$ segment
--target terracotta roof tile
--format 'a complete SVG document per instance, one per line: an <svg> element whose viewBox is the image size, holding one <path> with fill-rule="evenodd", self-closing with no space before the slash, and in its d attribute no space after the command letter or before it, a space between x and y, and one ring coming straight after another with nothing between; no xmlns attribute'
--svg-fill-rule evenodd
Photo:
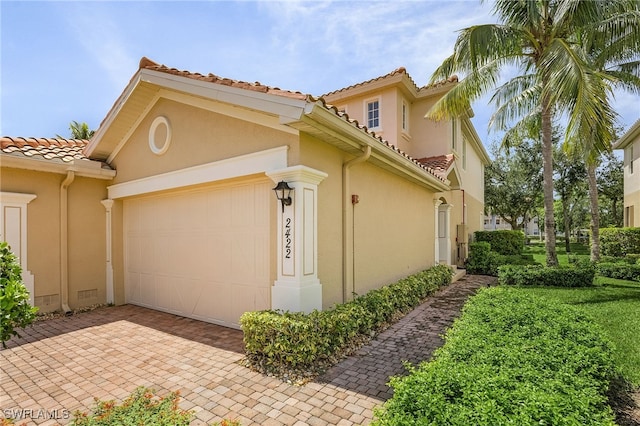
<svg viewBox="0 0 640 426"><path fill-rule="evenodd" d="M449 169L454 162L454 158L453 154L446 154L448 155L443 155L423 158L416 160L421 164L433 170L440 175L444 175Z"/></svg>
<svg viewBox="0 0 640 426"><path fill-rule="evenodd" d="M42 157L43 159L61 162L68 163L74 160L90 160L84 155L83 150L87 145L89 141L87 140L56 138L39 138L9 137L5 136L0 138L0 150L2 153L16 156L24 156L30 158Z"/></svg>
<svg viewBox="0 0 640 426"><path fill-rule="evenodd" d="M307 99L307 95L300 92L289 91L264 85L259 82L252 83L224 78L210 73L206 75L191 72L168 67L157 63L145 57L140 60L139 68L152 70L189 78L202 81L249 90L293 98L302 100Z"/></svg>

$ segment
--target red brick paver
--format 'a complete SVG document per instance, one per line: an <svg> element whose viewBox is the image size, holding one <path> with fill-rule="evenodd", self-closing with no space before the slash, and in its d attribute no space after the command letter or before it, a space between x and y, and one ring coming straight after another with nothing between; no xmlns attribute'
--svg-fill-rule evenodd
<svg viewBox="0 0 640 426"><path fill-rule="evenodd" d="M0 417L20 417L30 425L66 424L75 410L87 411L94 405L94 398L123 400L139 385L154 388L162 395L178 389L181 393L181 408L194 410L196 418L191 425L206 425L225 418L236 418L244 425L356 425L369 423L373 417L373 408L389 398L388 377L404 373L402 361L418 362L427 359L442 342L440 337L458 314L463 303L478 287L488 285L492 278L468 276L439 292L351 357L344 360L315 382L302 386L293 386L249 370L238 363L243 357L242 332L131 305L104 308L70 317L39 322L22 332L22 338L8 341L8 348L0 351Z"/></svg>

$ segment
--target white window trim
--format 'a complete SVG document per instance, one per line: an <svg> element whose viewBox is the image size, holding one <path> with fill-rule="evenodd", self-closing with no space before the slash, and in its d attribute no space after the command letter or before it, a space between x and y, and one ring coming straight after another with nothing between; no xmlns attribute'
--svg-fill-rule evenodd
<svg viewBox="0 0 640 426"><path fill-rule="evenodd" d="M408 135L410 131L410 113L409 104L406 100L402 100L401 109L401 130L404 134Z"/></svg>
<svg viewBox="0 0 640 426"><path fill-rule="evenodd" d="M634 172L634 167L633 163L634 161L634 157L633 159L634 153L633 144L631 144L628 149L629 163L629 173L631 176Z"/></svg>
<svg viewBox="0 0 640 426"><path fill-rule="evenodd" d="M382 103L380 97L373 98L367 99L364 101L364 121L366 124L368 130L378 131L382 131ZM369 126L368 105L374 102L378 102L378 126Z"/></svg>

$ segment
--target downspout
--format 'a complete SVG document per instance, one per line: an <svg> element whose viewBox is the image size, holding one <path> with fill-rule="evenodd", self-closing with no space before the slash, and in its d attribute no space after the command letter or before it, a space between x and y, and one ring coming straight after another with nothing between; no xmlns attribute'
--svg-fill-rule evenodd
<svg viewBox="0 0 640 426"><path fill-rule="evenodd" d="M353 269L354 269L352 253L349 248L352 247L353 241L349 241L349 228L348 224L349 216L349 205L351 204L350 189L350 177L349 170L353 165L367 161L371 154L371 147L367 145L362 155L343 163L342 178L342 228L343 256L342 260L343 266L343 303L347 302L348 298L348 283L349 277L353 277ZM353 233L350 238L353 240ZM353 217L350 218L353 222Z"/></svg>
<svg viewBox="0 0 640 426"><path fill-rule="evenodd" d="M68 305L69 292L68 279L68 188L73 182L75 178L75 172L68 169L66 177L62 183L60 189L60 268L61 266L60 279L61 309L65 314L72 312Z"/></svg>

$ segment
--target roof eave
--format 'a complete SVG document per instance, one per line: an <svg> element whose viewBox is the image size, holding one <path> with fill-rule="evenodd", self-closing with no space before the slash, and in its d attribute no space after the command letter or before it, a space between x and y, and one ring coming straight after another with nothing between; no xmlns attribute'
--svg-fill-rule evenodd
<svg viewBox="0 0 640 426"><path fill-rule="evenodd" d="M13 168L51 173L65 174L69 171L75 172L77 176L84 177L108 180L112 179L117 175L115 170L103 168L101 163L88 160L76 160L66 163L62 163L44 159L20 157L14 155L0 154L1 162L3 168Z"/></svg>
<svg viewBox="0 0 640 426"><path fill-rule="evenodd" d="M640 136L640 119L635 122L625 134L613 145L613 149L623 149L632 142L638 137Z"/></svg>

